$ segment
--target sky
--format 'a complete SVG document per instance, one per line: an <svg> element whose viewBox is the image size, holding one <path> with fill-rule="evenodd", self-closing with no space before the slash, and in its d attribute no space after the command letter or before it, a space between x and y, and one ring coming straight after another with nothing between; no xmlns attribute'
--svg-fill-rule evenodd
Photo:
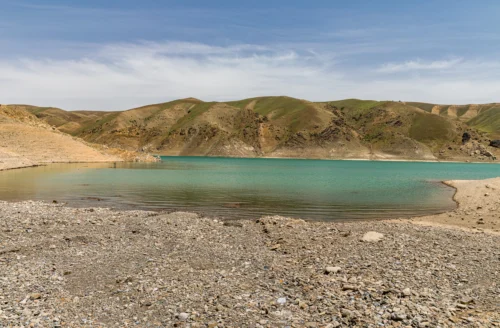
<svg viewBox="0 0 500 328"><path fill-rule="evenodd" d="M226 101L260 96L283 95L315 101L324 101L350 98L431 102L441 104L458 104L500 102L500 2L496 0L469 1L455 0L397 0L360 1L310 0L306 1L278 0L229 1L225 0L186 0L180 1L162 0L87 0L73 1L51 0L0 0L0 103L53 106L71 110L120 110L192 96L207 101Z"/></svg>

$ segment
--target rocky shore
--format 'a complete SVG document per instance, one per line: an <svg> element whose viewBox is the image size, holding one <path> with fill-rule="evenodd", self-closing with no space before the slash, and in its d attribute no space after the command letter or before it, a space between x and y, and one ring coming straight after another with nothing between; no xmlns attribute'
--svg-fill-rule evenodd
<svg viewBox="0 0 500 328"><path fill-rule="evenodd" d="M342 223L312 222L279 217L267 217L252 221L224 221L188 213L163 213L139 211L115 211L99 208L77 209L58 204L32 202L12 203L0 202L0 327L308 327L500 327L500 237L494 230L498 221L499 179L477 182L457 182L459 210L448 214L446 225L436 225L432 217L410 220ZM492 227L481 231L475 228L480 214ZM461 221L463 217L475 226L458 229L449 226ZM490 190L485 197L482 187Z"/></svg>

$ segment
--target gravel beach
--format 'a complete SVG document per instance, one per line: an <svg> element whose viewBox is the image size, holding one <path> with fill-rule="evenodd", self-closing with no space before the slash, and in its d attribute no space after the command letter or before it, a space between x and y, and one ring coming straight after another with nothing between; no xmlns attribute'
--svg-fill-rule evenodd
<svg viewBox="0 0 500 328"><path fill-rule="evenodd" d="M12 203L0 202L0 327L335 327L500 327L500 236L495 231L498 221L500 178L485 181L457 182L459 209L434 222L432 217L395 221L368 221L341 223L315 222L279 217L265 217L258 220L242 220L226 221L183 212L169 213L137 211L116 211L100 208L77 209L58 204L31 202ZM488 229L478 230L479 216L488 222ZM478 194L476 187L488 189L488 195Z"/></svg>

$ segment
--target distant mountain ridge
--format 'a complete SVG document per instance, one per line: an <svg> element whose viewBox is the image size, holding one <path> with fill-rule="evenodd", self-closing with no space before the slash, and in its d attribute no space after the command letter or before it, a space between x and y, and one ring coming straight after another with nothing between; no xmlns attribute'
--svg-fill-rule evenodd
<svg viewBox="0 0 500 328"><path fill-rule="evenodd" d="M466 105L462 106L440 105L412 102L376 101L352 99L327 102L314 102L282 96L278 97L260 97L228 102L206 102L193 98L183 99L116 112L80 111L65 111L60 109L24 106L31 114L62 131L90 142L118 148L148 152L163 155L230 156L246 157L286 157L340 159L356 158L367 159L490 161L500 156L499 149L489 146L491 140L500 139L500 104ZM465 132L469 137L466 143L462 139Z"/></svg>

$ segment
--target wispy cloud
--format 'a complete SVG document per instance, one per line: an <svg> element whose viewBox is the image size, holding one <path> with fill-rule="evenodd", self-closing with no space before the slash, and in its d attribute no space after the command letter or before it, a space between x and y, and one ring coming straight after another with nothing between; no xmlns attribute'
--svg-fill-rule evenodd
<svg viewBox="0 0 500 328"><path fill-rule="evenodd" d="M452 68L463 62L463 58L454 58L456 59L443 60L426 62L421 60L416 60L406 61L402 63L386 63L376 70L381 73L393 73L413 71L425 71L444 70Z"/></svg>
<svg viewBox="0 0 500 328"><path fill-rule="evenodd" d="M359 67L340 65L334 54L315 50L242 44L224 47L197 43L175 42L143 42L134 44L109 44L76 59L30 58L0 60L0 103L26 103L55 106L70 109L93 109L110 110L125 109L146 104L191 96L207 100L227 100L266 95L285 95L318 101L348 98L415 100L442 103L498 102L500 87L500 62L457 59L426 62L420 61L410 61L399 64L383 65L383 69L364 66ZM447 70L452 72L447 75L438 74L422 77L403 77L387 72L430 71Z"/></svg>

